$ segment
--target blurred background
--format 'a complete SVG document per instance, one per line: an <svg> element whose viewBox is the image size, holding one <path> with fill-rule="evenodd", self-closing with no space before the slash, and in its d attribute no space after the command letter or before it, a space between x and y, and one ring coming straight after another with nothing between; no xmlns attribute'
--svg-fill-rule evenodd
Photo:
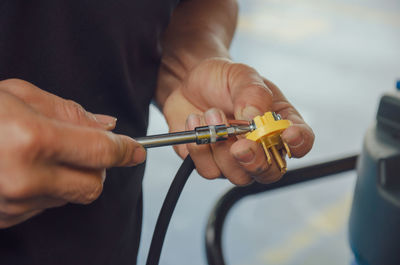
<svg viewBox="0 0 400 265"><path fill-rule="evenodd" d="M312 127L316 135L314 148L305 158L289 161L288 169L360 152L365 130L373 123L380 96L384 93L395 89L395 81L400 78L400 0L239 0L240 10L238 28L231 49L233 60L253 66L263 75L277 84ZM355 181L356 173L352 172L317 181L251 197L238 204L228 217L224 232L224 248L227 265L257 265L261 264L290 265L294 264L321 265L351 264L352 257L347 238L347 223ZM206 181L194 173L188 181L172 219L161 258L160 264L166 265L193 264L206 265L203 236L208 215L217 199L233 185L223 180ZM144 184L144 217L142 240L138 264L144 264L157 216L165 195L181 161L169 146L150 150ZM149 134L165 133L169 130L162 116L157 109L151 108Z"/></svg>

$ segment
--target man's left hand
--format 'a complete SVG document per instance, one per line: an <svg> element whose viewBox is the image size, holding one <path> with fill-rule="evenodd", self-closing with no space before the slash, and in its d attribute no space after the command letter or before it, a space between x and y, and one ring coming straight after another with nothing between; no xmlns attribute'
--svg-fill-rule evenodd
<svg viewBox="0 0 400 265"><path fill-rule="evenodd" d="M213 58L201 62L198 66L191 70L180 87L170 94L163 107L163 111L171 131L191 130L198 126L207 125L226 124L228 119L249 120L268 111L273 111L281 115L283 119L289 119L293 124L282 133L282 138L288 145L294 157L302 157L310 151L314 141L314 135L312 130L304 121L296 109L291 105L278 88L273 83L259 75L253 68L243 64L234 63L228 59ZM268 164L263 148L258 143L248 140L243 137L233 139L208 145L200 145L192 144L176 146L175 149L180 156L184 157L190 153L199 174L208 179L214 179L224 175L233 183L240 186L249 184L255 180L262 183L270 183L278 180L283 176L275 162L271 165Z"/></svg>

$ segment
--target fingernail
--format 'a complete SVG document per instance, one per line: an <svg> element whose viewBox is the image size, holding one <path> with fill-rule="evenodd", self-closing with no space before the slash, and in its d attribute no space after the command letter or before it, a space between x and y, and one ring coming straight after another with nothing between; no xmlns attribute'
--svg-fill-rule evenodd
<svg viewBox="0 0 400 265"><path fill-rule="evenodd" d="M133 156L133 161L134 165L137 165L143 163L146 159L146 150L141 146L137 146L139 147L135 148Z"/></svg>
<svg viewBox="0 0 400 265"><path fill-rule="evenodd" d="M108 115L98 114L94 114L94 116L96 121L104 126L109 127L115 127L117 119L117 118Z"/></svg>
<svg viewBox="0 0 400 265"><path fill-rule="evenodd" d="M192 130L196 127L200 126L201 122L200 119L200 115L194 114L190 114L187 119L187 128L188 130Z"/></svg>
<svg viewBox="0 0 400 265"><path fill-rule="evenodd" d="M253 161L255 157L255 153L250 149L247 149L243 151L232 155L234 155L234 156L239 162L247 164L252 162Z"/></svg>
<svg viewBox="0 0 400 265"><path fill-rule="evenodd" d="M298 132L293 130L287 130L282 133L282 139L287 143L289 147L295 148L301 146L304 142L304 137L302 137L301 133Z"/></svg>
<svg viewBox="0 0 400 265"><path fill-rule="evenodd" d="M260 115L263 113L257 108L253 106L247 106L242 110L241 117L242 115L241 119L250 120L254 118L255 116Z"/></svg>
<svg viewBox="0 0 400 265"><path fill-rule="evenodd" d="M208 123L206 124L217 125L223 123L223 121L222 116L220 111L214 108L207 110L204 115L205 119L205 121Z"/></svg>

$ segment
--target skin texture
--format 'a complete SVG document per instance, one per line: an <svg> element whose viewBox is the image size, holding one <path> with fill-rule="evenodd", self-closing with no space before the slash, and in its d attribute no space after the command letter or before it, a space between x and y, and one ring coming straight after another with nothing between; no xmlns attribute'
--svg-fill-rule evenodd
<svg viewBox="0 0 400 265"><path fill-rule="evenodd" d="M314 135L311 129L304 121L299 113L287 100L277 86L262 76L254 69L247 65L233 62L229 58L229 46L233 36L237 17L237 3L232 0L190 0L182 3L174 12L171 23L164 37L164 52L159 77L159 84L156 97L160 107L163 111L171 131L178 131L208 124L223 124L228 119L248 120L267 111L274 111L284 118L292 121L293 125L282 133L282 137L288 144L294 157L302 157L311 150L314 140ZM199 145L192 144L174 147L178 154L183 157L190 153L199 174L208 179L214 179L223 175L236 185L247 185L255 181L263 183L269 183L279 180L282 176L276 164L268 165L264 151L260 145L250 140L239 138L208 145Z"/></svg>
<svg viewBox="0 0 400 265"><path fill-rule="evenodd" d="M90 113L77 103L52 95L25 81L14 79L0 81L0 203L0 228L6 228L24 221L48 208L57 207L70 202L84 204L91 203L101 194L105 177L105 169L116 166L133 166L143 162L145 158L145 150L131 138L110 132L115 127L116 119L110 116ZM162 63L159 72L156 99L165 116L171 131L190 129L200 125L225 123L227 118L250 119L267 111L275 111L295 124L283 132L282 136L289 146L294 157L302 157L311 149L314 139L312 130L274 84L258 74L256 70L247 65L231 62L228 50L236 27L237 5L234 0L188 0L182 2L174 11L171 22L164 35ZM282 176L276 165L268 166L264 152L257 143L241 138L209 145L197 146L193 144L176 147L177 153L183 158L190 152L200 175L212 179L225 175L233 184L246 185L255 180L264 183L276 181Z"/></svg>
<svg viewBox="0 0 400 265"><path fill-rule="evenodd" d="M106 115L95 115L86 111L78 104L72 101L63 99L42 90L30 83L16 79L0 81L0 143L1 147L0 153L0 228L6 228L21 222L49 208L61 206L69 202L84 204L91 203L101 194L105 177L105 169L114 166L133 166L144 161L145 157L145 150L131 138L109 132L115 127L116 119Z"/></svg>

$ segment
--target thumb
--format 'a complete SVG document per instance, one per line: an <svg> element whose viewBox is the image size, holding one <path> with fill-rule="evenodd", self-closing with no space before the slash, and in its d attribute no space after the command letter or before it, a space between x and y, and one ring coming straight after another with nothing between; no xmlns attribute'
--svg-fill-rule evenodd
<svg viewBox="0 0 400 265"><path fill-rule="evenodd" d="M234 111L234 115L236 119L250 120L259 115L271 110L272 104L272 92L264 82L263 79L256 70L244 64L232 63L227 67L230 67L228 77L228 86L230 88Z"/></svg>

